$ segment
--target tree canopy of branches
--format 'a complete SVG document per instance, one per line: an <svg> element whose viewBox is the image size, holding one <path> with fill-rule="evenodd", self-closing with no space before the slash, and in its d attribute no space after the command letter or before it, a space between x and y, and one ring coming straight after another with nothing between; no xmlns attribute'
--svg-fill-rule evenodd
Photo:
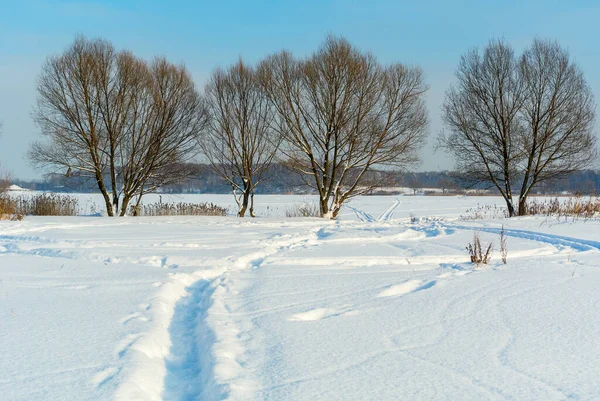
<svg viewBox="0 0 600 401"><path fill-rule="evenodd" d="M279 135L273 127L275 116L274 110L270 102L263 92L254 69L240 60L227 70L217 69L206 86L205 92L209 113L209 123L206 132L199 141L201 148L217 173L231 185L238 208L238 215L243 218L248 208L251 216L255 217L253 205L255 188L260 184L263 175L273 160L278 149Z"/></svg>
<svg viewBox="0 0 600 401"><path fill-rule="evenodd" d="M37 85L38 97L34 117L46 140L33 144L29 154L31 162L38 167L50 167L71 174L87 175L94 180L103 196L108 216L124 215L131 200L137 196L139 202L143 194L181 178L182 171L179 167L195 153L197 136L206 122L205 106L189 74L183 66L176 66L159 57L149 63L136 57L128 51L117 52L108 41L79 37L63 54L50 57L43 66Z"/></svg>
<svg viewBox="0 0 600 401"><path fill-rule="evenodd" d="M443 108L443 119L449 132L440 134L439 145L454 155L458 171L475 183L487 182L498 189L505 199L510 216L525 214L527 197L535 185L550 179L555 179L586 167L593 161L596 155L596 138L593 132L595 111L593 95L579 67L569 58L569 54L555 42L536 39L520 57L516 57L512 48L504 41L491 41L482 54L477 50L472 50L462 57L456 74L457 82L447 93ZM518 210L513 203L513 193L518 190Z"/></svg>
<svg viewBox="0 0 600 401"><path fill-rule="evenodd" d="M281 151L290 167L303 175L308 185L317 190L320 200L320 213L322 217L335 218L346 200L373 189L368 180L370 170L377 166L407 167L418 160L417 151L426 138L427 116L423 96L427 89L420 69L397 64L383 66L370 54L359 51L343 38L328 37L322 46L311 56L305 59L297 59L285 51L268 57L259 67L259 75L265 91L275 108L279 117L278 127L283 139Z"/></svg>

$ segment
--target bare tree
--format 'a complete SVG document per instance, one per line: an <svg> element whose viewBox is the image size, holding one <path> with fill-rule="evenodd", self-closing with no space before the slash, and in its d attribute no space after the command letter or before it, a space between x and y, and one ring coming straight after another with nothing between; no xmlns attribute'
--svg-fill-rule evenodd
<svg viewBox="0 0 600 401"><path fill-rule="evenodd" d="M118 148L121 172L123 203L121 209L121 216L125 213L129 201L136 196L138 207L144 193L152 192L163 186L176 183L189 174L189 170L184 163L197 154L197 139L207 121L207 115L204 102L196 90L191 77L183 66L176 66L161 58L157 58L147 68L148 80L142 80L139 88L132 84L132 89L137 91L130 111L129 124L125 131L125 139Z"/></svg>
<svg viewBox="0 0 600 401"><path fill-rule="evenodd" d="M520 75L526 95L522 109L523 135L519 141L519 147L524 152L519 169L522 175L522 182L519 197L519 215L526 214L526 201L531 190L537 183L564 176L587 167L596 159L596 137L593 131L595 115L595 105L592 92L585 79L580 67L570 60L568 52L556 42L536 39L530 48L523 53L520 63Z"/></svg>
<svg viewBox="0 0 600 401"><path fill-rule="evenodd" d="M113 209L107 186L104 180L104 173L109 167L108 154L104 151L109 147L107 135L103 127L98 105L100 94L95 81L97 76L96 71L113 69L114 50L108 42L98 40L90 42L80 36L71 47L63 55L50 57L42 68L41 74L38 80L38 91L37 108L34 112L34 118L41 128L44 136L49 137L46 143L38 142L33 144L29 155L33 164L39 167L52 167L63 170L68 177L74 171L93 176L104 198L108 215L113 215ZM99 63L106 64L99 67Z"/></svg>
<svg viewBox="0 0 600 401"><path fill-rule="evenodd" d="M273 127L275 120L275 112L259 83L254 69L240 60L227 70L217 69L213 74L205 89L210 116L210 122L206 133L199 142L204 153L217 173L231 185L238 208L238 216L243 218L248 208L251 216L255 217L253 204L255 188L260 184L261 178L275 157L279 143L279 135Z"/></svg>
<svg viewBox="0 0 600 401"><path fill-rule="evenodd" d="M456 160L456 167L463 176L474 183L488 182L498 190L506 201L509 216L526 213L526 200L531 190L536 184L548 179L570 173L589 164L595 153L595 140L592 132L594 117L593 97L579 68L570 61L567 53L555 43L536 40L531 48L518 59L509 45L502 41L491 41L481 55L476 49L462 57L456 74L458 83L447 92L443 108L443 119L449 132L440 134L439 146L451 152ZM513 203L513 190L520 187L518 210Z"/></svg>
<svg viewBox="0 0 600 401"><path fill-rule="evenodd" d="M509 215L514 216L516 211L512 198L512 187L517 161L521 154L514 138L520 136L519 112L524 101L522 85L518 77L518 65L512 49L503 41L492 41L485 49L483 55L474 49L462 57L456 75L458 83L448 90L443 107L443 119L450 132L439 137L439 144L455 156L457 170L461 171L464 177L474 183L489 182L500 192L506 202Z"/></svg>
<svg viewBox="0 0 600 401"><path fill-rule="evenodd" d="M184 67L175 66L162 59L157 59L149 64L126 51L116 52L109 42L102 40L89 40L79 36L70 48L61 55L50 57L43 67L38 82L38 103L33 115L47 141L33 143L29 156L35 166L66 170L66 176L76 173L93 177L105 201L108 216L124 215L132 198L138 195L138 202L144 192L151 191L177 177L177 169L194 151L196 138L205 120L204 105Z"/></svg>
<svg viewBox="0 0 600 401"><path fill-rule="evenodd" d="M369 191L373 188L367 184L369 173L374 167L384 165L405 167L417 161L417 151L425 138L427 120L423 96L427 88L423 81L421 70L397 64L384 67L370 54L360 52L343 38L328 37L322 47L309 58L300 61L285 51L271 56L260 64L259 73L266 92L277 110L283 140L281 150L287 160L288 165L303 176L306 183L318 191L321 217L336 218L343 204L352 197Z"/></svg>

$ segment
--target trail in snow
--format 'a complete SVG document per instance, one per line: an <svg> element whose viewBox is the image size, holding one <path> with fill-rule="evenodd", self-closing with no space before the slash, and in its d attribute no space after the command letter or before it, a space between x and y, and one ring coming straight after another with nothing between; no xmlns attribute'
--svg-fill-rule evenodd
<svg viewBox="0 0 600 401"><path fill-rule="evenodd" d="M168 335L171 345L168 356L163 354L166 361L166 369L162 394L165 400L215 400L248 396L253 386L253 379L242 367L245 356L244 349L239 343L239 336L251 330L251 326L238 325L230 316L230 310L223 302L223 296L234 291L234 285L229 278L229 274L236 271L259 268L267 258L317 240L323 236L323 227L317 226L305 232L289 235L278 234L269 239L258 242L260 250L252 251L230 259L225 263L212 269L214 277L208 280L202 278L187 285L183 294L178 297L168 327ZM136 394L132 389L143 387L143 382L147 380L147 374L141 372L130 376L117 392L118 398L125 400ZM226 385L233 380L243 381L244 385L239 387ZM160 397L157 387L154 392L146 392L145 397ZM138 347L139 351L148 352L148 345ZM161 378L157 371L156 380L160 382ZM183 277L189 282L189 277Z"/></svg>
<svg viewBox="0 0 600 401"><path fill-rule="evenodd" d="M241 391L245 395L252 388L253 379L243 370L244 348L239 345L239 336L251 330L251 325L237 324L230 316L229 307L223 303L224 296L236 291L229 277L231 272L259 268L267 257L316 241L324 236L323 227L334 223L319 221L318 225L314 222L297 224L266 239L254 239L241 248L238 255L223 259L192 274L174 274L150 304L149 309L156 311L153 319L158 321L152 332L146 334L132 344L129 352L135 360L129 363L130 371L116 391L116 400L143 399L190 400L213 400L234 397ZM149 375L147 355L155 357L155 368ZM234 380L243 381L242 390L227 384ZM297 232L292 234L285 233L292 230ZM164 366L158 366L162 359ZM156 384L164 382L164 387ZM154 384L149 387L148 380Z"/></svg>
<svg viewBox="0 0 600 401"><path fill-rule="evenodd" d="M506 229L504 231L505 235L511 237L525 239L549 244L558 247L568 247L581 252L590 251L600 251L600 241L587 240L577 238L530 231L526 230L512 229ZM452 225L447 225L454 229L476 231L487 232L497 234L499 235L502 229L500 228L470 226Z"/></svg>
<svg viewBox="0 0 600 401"><path fill-rule="evenodd" d="M379 222L385 222L390 221L393 217L395 211L398 207L400 204L400 200L396 199L394 203L376 219Z"/></svg>
<svg viewBox="0 0 600 401"><path fill-rule="evenodd" d="M177 302L169 328L169 334L172 345L166 361L166 376L164 380L163 400L168 401L185 401L219 399L223 396L222 390L212 382L212 371L213 367L210 344L214 344L214 335L211 329L207 327L206 320L208 310L211 305L211 296L214 290L209 280L198 280L186 289L187 293Z"/></svg>
<svg viewBox="0 0 600 401"><path fill-rule="evenodd" d="M375 220L371 215L363 211L353 207L349 205L346 205L347 208L354 212L359 220L363 222L374 222Z"/></svg>
<svg viewBox="0 0 600 401"><path fill-rule="evenodd" d="M393 217L394 213L400 204L400 200L396 199L390 207L380 214L378 218L374 218L372 215L358 208L348 205L345 206L355 213L359 221L372 223L375 222L386 222L390 221Z"/></svg>

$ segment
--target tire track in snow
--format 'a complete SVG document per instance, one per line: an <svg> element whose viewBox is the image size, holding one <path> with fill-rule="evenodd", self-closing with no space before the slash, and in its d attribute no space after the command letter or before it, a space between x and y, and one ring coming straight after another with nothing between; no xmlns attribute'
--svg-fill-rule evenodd
<svg viewBox="0 0 600 401"><path fill-rule="evenodd" d="M387 209L383 212L382 212L378 218L375 218L370 214L364 211L349 205L346 205L346 207L355 213L358 219L362 222L367 222L371 223L378 222L387 222L391 220L395 211L400 204L400 200L396 199L392 205Z"/></svg>
<svg viewBox="0 0 600 401"><path fill-rule="evenodd" d="M348 205L345 206L355 213L358 219L362 222L375 222L376 220L369 214L361 210Z"/></svg>
<svg viewBox="0 0 600 401"><path fill-rule="evenodd" d="M511 360L508 354L509 350L514 343L516 338L513 329L508 322L508 313L501 307L506 299L509 299L544 288L542 285L538 285L500 297L489 298L494 300L493 307L502 318L499 320L504 327L507 333L507 337L501 347L495 352L495 357L504 368L524 378L525 380L543 387L559 399L570 399L569 395L562 390L551 383L537 377L534 374L518 368Z"/></svg>
<svg viewBox="0 0 600 401"><path fill-rule="evenodd" d="M431 288L436 284L437 280L435 279L428 281L419 280L415 279L411 279L397 285L393 285L380 292L376 297L396 297L410 293L422 290Z"/></svg>
<svg viewBox="0 0 600 401"><path fill-rule="evenodd" d="M456 330L456 324L468 319L474 319L475 313L481 313L482 307L488 301L495 298L491 293L503 294L508 290L514 287L514 283L506 280L500 287L484 286L445 300L437 315L435 322L431 326L439 326L439 331L429 340L421 344L405 344L402 340L404 331L393 333L388 337L391 345L399 352L435 369L439 369L441 375L447 375L463 381L474 389L481 390L488 394L490 399L502 398L507 399L513 398L504 389L498 380L494 380L457 366L447 366L437 358L430 358L427 353L420 353L419 350L437 346ZM526 377L531 383L543 384L538 380L532 377ZM505 300L521 292L517 292L501 297ZM548 389L553 391L557 389ZM510 369L510 367L502 366Z"/></svg>
<svg viewBox="0 0 600 401"><path fill-rule="evenodd" d="M485 285L471 292L447 300L444 313L440 315L440 322L446 334L456 330L456 324L468 320L478 320L477 314L484 312L489 316L493 310L499 317L498 321L504 328L509 340L503 340L495 347L487 347L488 351L493 351L492 354L498 362L500 367L520 376L526 381L528 387L537 386L538 392L543 387L547 394L536 399L552 399L547 395L551 393L559 399L568 399L568 396L552 385L510 365L509 358L503 358L502 355L510 345L510 339L513 335L512 330L507 323L506 313L502 312L500 307L506 299L511 299L545 287L540 285L514 291L509 291L515 287L515 282L511 278L500 281L501 285ZM499 394L508 399L513 398L504 392L501 379L497 379L486 377L480 377L471 371L463 369L452 369L466 377L471 377L474 382ZM438 363L422 357L432 363ZM490 337L487 341L492 341Z"/></svg>
<svg viewBox="0 0 600 401"><path fill-rule="evenodd" d="M396 199L393 205L391 206L385 211L377 218L377 222L387 222L391 220L395 211L398 207L400 204L400 200Z"/></svg>
<svg viewBox="0 0 600 401"><path fill-rule="evenodd" d="M525 239L539 242L549 244L556 247L568 247L580 252L591 251L600 251L600 242L596 241L580 239L569 237L532 231L515 229L506 229L505 227L504 232L506 236ZM477 231L486 232L500 235L501 229L499 228L483 227L474 227L455 225L449 225L449 227L462 230Z"/></svg>

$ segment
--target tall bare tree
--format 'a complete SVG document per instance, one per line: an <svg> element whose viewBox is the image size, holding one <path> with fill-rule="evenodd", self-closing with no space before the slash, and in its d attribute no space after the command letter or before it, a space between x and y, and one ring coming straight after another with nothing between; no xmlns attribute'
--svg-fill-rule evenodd
<svg viewBox="0 0 600 401"><path fill-rule="evenodd" d="M132 198L136 196L140 199L143 194L169 182L179 174L178 167L193 154L197 137L206 119L204 105L185 67L172 65L160 57L149 64L125 51L117 52L109 42L102 40L89 40L80 36L66 52L48 59L38 80L38 100L34 117L47 141L34 143L29 154L31 161L39 167L50 167L63 170L68 175L76 173L93 177L105 201L108 216L124 215Z"/></svg>
<svg viewBox="0 0 600 401"><path fill-rule="evenodd" d="M372 189L368 182L369 174L374 167L384 165L405 167L417 161L417 151L425 139L427 120L423 96L427 88L423 81L421 70L398 64L383 66L370 54L361 52L343 38L328 37L319 50L306 59L300 60L285 52L271 56L261 63L259 72L265 91L275 106L279 117L279 128L283 138L281 150L287 159L288 165L303 176L307 184L318 191L320 202L321 217L336 218L344 202L354 196L365 193Z"/></svg>
<svg viewBox="0 0 600 401"><path fill-rule="evenodd" d="M458 83L448 90L443 107L443 119L450 132L440 136L440 145L455 156L457 170L461 171L462 175L475 183L482 182L490 182L501 194L506 202L509 215L513 216L516 211L512 197L512 187L517 164L521 154L518 143L514 138L522 136L519 114L524 101L523 85L519 79L519 66L511 47L503 41L492 41L485 49L482 56L477 50L472 50L462 57L456 75Z"/></svg>
<svg viewBox="0 0 600 401"><path fill-rule="evenodd" d="M204 153L217 173L231 185L238 208L238 216L244 217L247 209L254 218L254 193L263 175L275 157L279 143L279 135L273 127L275 120L275 113L273 107L260 86L255 70L240 60L225 71L219 68L214 72L205 90L210 117L210 122L206 133L199 142Z"/></svg>
<svg viewBox="0 0 600 401"><path fill-rule="evenodd" d="M536 40L520 58L516 57L511 47L503 41L491 41L481 55L476 49L462 57L456 75L458 83L448 90L443 107L443 118L448 131L439 136L439 145L454 155L457 169L468 181L489 183L498 190L506 201L509 216L525 215L527 198L533 186L547 179L559 177L589 165L595 154L595 138L593 134L594 110L593 96L579 68L570 61L567 52L554 42ZM514 203L512 193L518 191L518 209Z"/></svg>
<svg viewBox="0 0 600 401"><path fill-rule="evenodd" d="M171 64L163 58L156 58L147 68L148 77L130 88L135 93L130 112L129 123L125 131L125 140L118 146L123 202L121 209L122 216L132 198L137 197L138 206L143 193L151 192L163 186L178 182L188 174L189 170L185 165L197 152L197 139L207 121L207 114L204 102L196 90L191 77L184 67Z"/></svg>
<svg viewBox="0 0 600 401"><path fill-rule="evenodd" d="M519 215L526 214L526 200L535 184L551 179L559 178L587 167L596 160L596 136L593 131L595 115L595 105L592 92L585 79L580 67L571 60L567 51L556 42L536 39L530 48L523 53L520 62L520 78L524 86L525 98L521 113L524 134L519 141L519 147L524 152L519 170L523 176L519 196Z"/></svg>

